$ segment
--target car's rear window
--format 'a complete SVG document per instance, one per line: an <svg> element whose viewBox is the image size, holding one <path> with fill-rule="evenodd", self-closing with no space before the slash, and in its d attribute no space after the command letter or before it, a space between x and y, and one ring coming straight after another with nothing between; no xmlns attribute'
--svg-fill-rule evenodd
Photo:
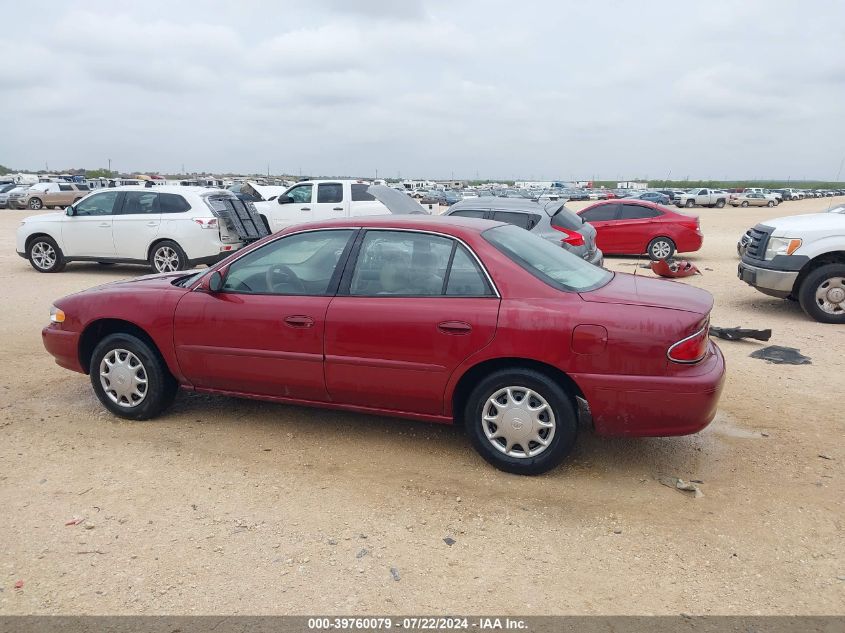
<svg viewBox="0 0 845 633"><path fill-rule="evenodd" d="M578 215L571 211L562 204L551 219L552 226L560 227L560 228L577 231L583 226L583 220Z"/></svg>
<svg viewBox="0 0 845 633"><path fill-rule="evenodd" d="M508 225L489 229L481 234L485 239L508 257L530 273L551 286L562 290L580 292L596 289L608 283L613 275L604 269L589 263L555 244L512 225Z"/></svg>

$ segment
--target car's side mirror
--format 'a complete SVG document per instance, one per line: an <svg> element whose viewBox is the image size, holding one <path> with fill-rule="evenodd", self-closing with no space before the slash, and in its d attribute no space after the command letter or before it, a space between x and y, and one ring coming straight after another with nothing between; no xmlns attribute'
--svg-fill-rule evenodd
<svg viewBox="0 0 845 633"><path fill-rule="evenodd" d="M277 200L278 204L289 204L294 202L294 200L291 196L287 195L280 195Z"/></svg>
<svg viewBox="0 0 845 633"><path fill-rule="evenodd" d="M75 212L73 206L67 206L65 210L65 214L69 217L70 217L74 216Z"/></svg>
<svg viewBox="0 0 845 633"><path fill-rule="evenodd" d="M278 197L276 196L270 196L272 197L268 198L268 201L272 201L276 199Z"/></svg>
<svg viewBox="0 0 845 633"><path fill-rule="evenodd" d="M209 277L207 284L207 288L209 292L214 293L220 292L223 286L223 276L219 270L215 270Z"/></svg>

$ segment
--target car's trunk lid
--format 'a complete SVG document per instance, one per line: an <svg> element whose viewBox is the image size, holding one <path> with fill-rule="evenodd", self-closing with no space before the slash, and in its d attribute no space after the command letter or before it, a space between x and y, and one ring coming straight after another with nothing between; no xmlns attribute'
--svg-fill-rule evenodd
<svg viewBox="0 0 845 633"><path fill-rule="evenodd" d="M585 301L611 304L634 305L671 309L706 315L711 311L714 301L711 294L703 290L689 286L681 282L658 279L624 273L615 273L613 280L599 289L579 294Z"/></svg>

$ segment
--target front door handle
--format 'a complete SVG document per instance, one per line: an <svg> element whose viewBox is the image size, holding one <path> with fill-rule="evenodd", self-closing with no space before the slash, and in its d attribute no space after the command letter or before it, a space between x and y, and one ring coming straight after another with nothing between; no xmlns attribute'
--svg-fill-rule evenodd
<svg viewBox="0 0 845 633"><path fill-rule="evenodd" d="M107 228L111 227L111 224L109 223L100 223L98 226L101 228Z"/></svg>
<svg viewBox="0 0 845 633"><path fill-rule="evenodd" d="M300 315L293 315L284 318L285 324L291 327L300 328L309 328L315 325L314 319L308 316Z"/></svg>
<svg viewBox="0 0 845 633"><path fill-rule="evenodd" d="M150 221L152 222L148 222L147 225L149 227L153 227L158 226L158 222Z"/></svg>
<svg viewBox="0 0 845 633"><path fill-rule="evenodd" d="M302 206L301 211L309 211L312 209L309 207L303 207Z"/></svg>
<svg viewBox="0 0 845 633"><path fill-rule="evenodd" d="M441 333L453 335L460 335L469 334L472 329L471 325L465 322L459 321L445 321L438 324L437 328Z"/></svg>
<svg viewBox="0 0 845 633"><path fill-rule="evenodd" d="M342 211L344 210L343 207L334 207L333 210L336 211Z"/></svg>

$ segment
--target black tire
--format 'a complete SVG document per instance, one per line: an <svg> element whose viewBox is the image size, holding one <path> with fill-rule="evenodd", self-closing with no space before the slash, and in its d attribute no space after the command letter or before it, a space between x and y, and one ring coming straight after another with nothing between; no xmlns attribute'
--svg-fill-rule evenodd
<svg viewBox="0 0 845 633"><path fill-rule="evenodd" d="M767 206L770 207L770 208L775 206L775 204L772 200L768 201Z"/></svg>
<svg viewBox="0 0 845 633"><path fill-rule="evenodd" d="M725 205L725 200L724 200L721 199L716 202L716 208L723 208Z"/></svg>
<svg viewBox="0 0 845 633"><path fill-rule="evenodd" d="M34 197L29 200L28 205L29 209L34 210L40 210L44 207L42 200L36 197Z"/></svg>
<svg viewBox="0 0 845 633"><path fill-rule="evenodd" d="M685 206L688 208L690 208L694 207L694 203L695 204L693 200L687 200Z"/></svg>
<svg viewBox="0 0 845 633"><path fill-rule="evenodd" d="M500 470L521 475L537 475L548 471L557 466L571 452L577 437L578 426L576 413L571 400L563 388L544 374L531 369L514 368L494 372L479 382L469 396L464 413L464 426L476 451L487 461ZM492 406L488 401L496 392L511 386L532 390L546 401L554 417L554 431L548 446L535 456L510 456L493 446L495 440L487 439L482 418L486 407ZM539 443L528 441L536 445L529 452L540 447ZM512 448L518 446L522 449L520 443L513 443Z"/></svg>
<svg viewBox="0 0 845 633"><path fill-rule="evenodd" d="M646 251L651 260L656 261L670 259L674 254L676 249L676 245L670 238L663 236L658 236L650 241L647 247ZM666 251L668 247L668 254L663 255Z"/></svg>
<svg viewBox="0 0 845 633"><path fill-rule="evenodd" d="M832 279L841 278L845 279L845 264L828 264L815 269L806 276L801 283L797 293L799 302L805 313L818 322L833 324L845 324L845 301L841 301L837 304L830 303L839 307L832 312L825 311L821 306L816 296L817 291L822 291L825 284L829 284Z"/></svg>
<svg viewBox="0 0 845 633"><path fill-rule="evenodd" d="M157 243L151 248L149 258L149 265L154 273L171 272L185 270L188 265L188 260L186 255L179 245L175 242L170 240L164 240ZM159 268L160 257L167 257L170 264L164 269ZM175 260L170 258L175 256Z"/></svg>
<svg viewBox="0 0 845 633"><path fill-rule="evenodd" d="M53 239L47 236L39 236L32 239L27 246L26 254L31 266L37 271L43 273L54 273L61 272L66 267L66 261L61 250Z"/></svg>
<svg viewBox="0 0 845 633"><path fill-rule="evenodd" d="M743 207L748 207L748 202L746 201L742 201L740 206Z"/></svg>
<svg viewBox="0 0 845 633"><path fill-rule="evenodd" d="M118 333L106 336L94 349L89 367L89 375L94 392L105 407L118 417L135 420L146 420L158 415L172 403L178 389L178 385L157 350L146 342L131 334ZM146 382L143 395L135 405L127 399L124 405L120 404L108 394L101 380L101 364L104 358L113 354L112 358L130 360L130 356L121 354L121 352L131 352L139 363ZM132 371L133 366L125 371ZM119 397L115 390L114 397Z"/></svg>

